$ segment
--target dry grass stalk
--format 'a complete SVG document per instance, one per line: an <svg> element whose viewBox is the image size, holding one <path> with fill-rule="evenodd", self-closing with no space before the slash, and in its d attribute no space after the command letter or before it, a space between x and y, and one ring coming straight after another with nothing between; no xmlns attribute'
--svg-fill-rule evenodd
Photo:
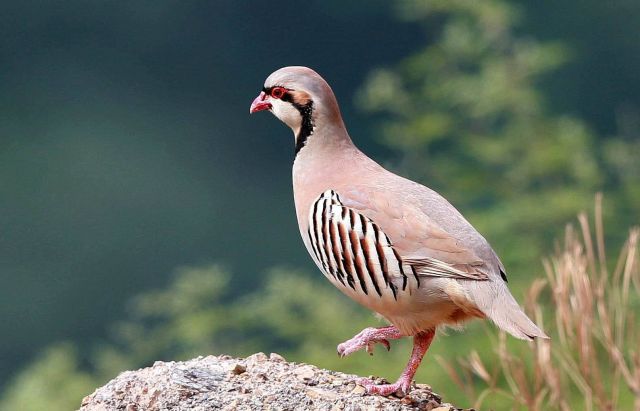
<svg viewBox="0 0 640 411"><path fill-rule="evenodd" d="M640 411L640 325L635 315L640 303L640 258L638 251L640 228L634 226L631 230L612 271L607 263L602 217L602 199L600 195L596 196L595 229L593 234L586 213L578 216L579 232L571 225L567 227L563 244L557 246L554 255L542 262L548 278L535 280L528 291L525 305L527 310L539 324L543 324L543 312L554 318L545 328L552 335L552 340L538 340L530 344L530 351L514 353L508 349L506 335L501 335L497 348L499 364L489 369L475 351L462 363L464 371L456 371L456 367L445 366L455 383L460 386L469 397L475 400L474 407L481 408L491 394L509 397L514 409L543 410L612 410L633 408ZM542 303L543 297L550 299L550 303ZM476 385L484 384L482 391ZM508 390L501 388L506 383Z"/></svg>

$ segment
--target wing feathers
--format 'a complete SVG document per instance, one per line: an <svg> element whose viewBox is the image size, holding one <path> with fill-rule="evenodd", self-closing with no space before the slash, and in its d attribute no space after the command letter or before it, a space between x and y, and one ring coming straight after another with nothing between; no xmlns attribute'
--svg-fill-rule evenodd
<svg viewBox="0 0 640 411"><path fill-rule="evenodd" d="M440 277L470 280L489 280L489 276L485 273L476 268L469 266L455 266L433 258L427 257L416 259L409 258L404 259L405 262L415 267L419 275L427 276Z"/></svg>
<svg viewBox="0 0 640 411"><path fill-rule="evenodd" d="M457 241L440 228L431 226L430 235L422 243L423 247L431 249L434 256L424 252L406 257L394 246L388 236L376 222L353 208L345 206L336 192L330 189L319 197L310 210L310 225L308 234L312 250L320 266L334 279L356 291L356 285L366 295L372 287L381 298L384 290L390 290L396 300L398 288L405 291L410 281L414 283L414 287L419 287L419 276L472 280L488 280L489 276L481 269L484 263L468 250L460 246ZM438 258L441 255L456 255L451 263ZM404 271L414 274L411 278Z"/></svg>

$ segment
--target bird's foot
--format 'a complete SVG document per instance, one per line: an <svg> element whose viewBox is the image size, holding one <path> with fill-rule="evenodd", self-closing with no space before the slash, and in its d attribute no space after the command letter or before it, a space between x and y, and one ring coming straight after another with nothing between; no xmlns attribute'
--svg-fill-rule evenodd
<svg viewBox="0 0 640 411"><path fill-rule="evenodd" d="M365 389L367 394L375 394L383 396L388 396L394 394L399 397L404 397L410 391L412 379L402 375L399 380L392 384L377 384L372 380L365 378L361 378L355 381L357 384L363 386Z"/></svg>
<svg viewBox="0 0 640 411"><path fill-rule="evenodd" d="M381 344L389 351L391 347L388 339L393 338L400 338L401 336L400 332L395 327L391 326L390 327L374 328L370 327L365 329L349 340L338 345L337 348L338 356L343 357L349 355L363 348L371 355L373 355L373 348L376 343Z"/></svg>
<svg viewBox="0 0 640 411"><path fill-rule="evenodd" d="M404 396L410 391L412 380L416 372L418 367L430 345L435 334L435 329L419 333L414 336L414 345L410 359L399 379L394 384L377 384L373 381L368 379L360 379L356 382L365 388L368 394L376 394L386 396L394 393L398 396Z"/></svg>

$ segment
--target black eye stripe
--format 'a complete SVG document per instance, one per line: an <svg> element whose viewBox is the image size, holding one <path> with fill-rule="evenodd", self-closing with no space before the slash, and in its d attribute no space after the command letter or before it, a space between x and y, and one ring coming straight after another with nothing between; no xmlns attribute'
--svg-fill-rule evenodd
<svg viewBox="0 0 640 411"><path fill-rule="evenodd" d="M293 97L291 93L289 92L290 90L284 93L284 94L280 99L283 101L289 102L293 104Z"/></svg>

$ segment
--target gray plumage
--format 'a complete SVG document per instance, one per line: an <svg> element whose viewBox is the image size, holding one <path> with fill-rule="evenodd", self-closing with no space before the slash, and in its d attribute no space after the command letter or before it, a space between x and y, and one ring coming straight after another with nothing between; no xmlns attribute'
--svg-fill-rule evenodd
<svg viewBox="0 0 640 411"><path fill-rule="evenodd" d="M351 298L382 315L404 335L412 335L447 324L458 324L473 318L489 318L502 329L520 339L549 338L524 313L509 291L504 277L505 269L490 245L450 203L436 192L422 185L389 172L364 154L354 145L345 128L334 94L326 82L313 70L303 67L286 67L275 72L265 81L264 92L254 101L251 112L268 109L294 130L297 152L293 167L294 198L301 235L310 255L330 282Z"/></svg>

